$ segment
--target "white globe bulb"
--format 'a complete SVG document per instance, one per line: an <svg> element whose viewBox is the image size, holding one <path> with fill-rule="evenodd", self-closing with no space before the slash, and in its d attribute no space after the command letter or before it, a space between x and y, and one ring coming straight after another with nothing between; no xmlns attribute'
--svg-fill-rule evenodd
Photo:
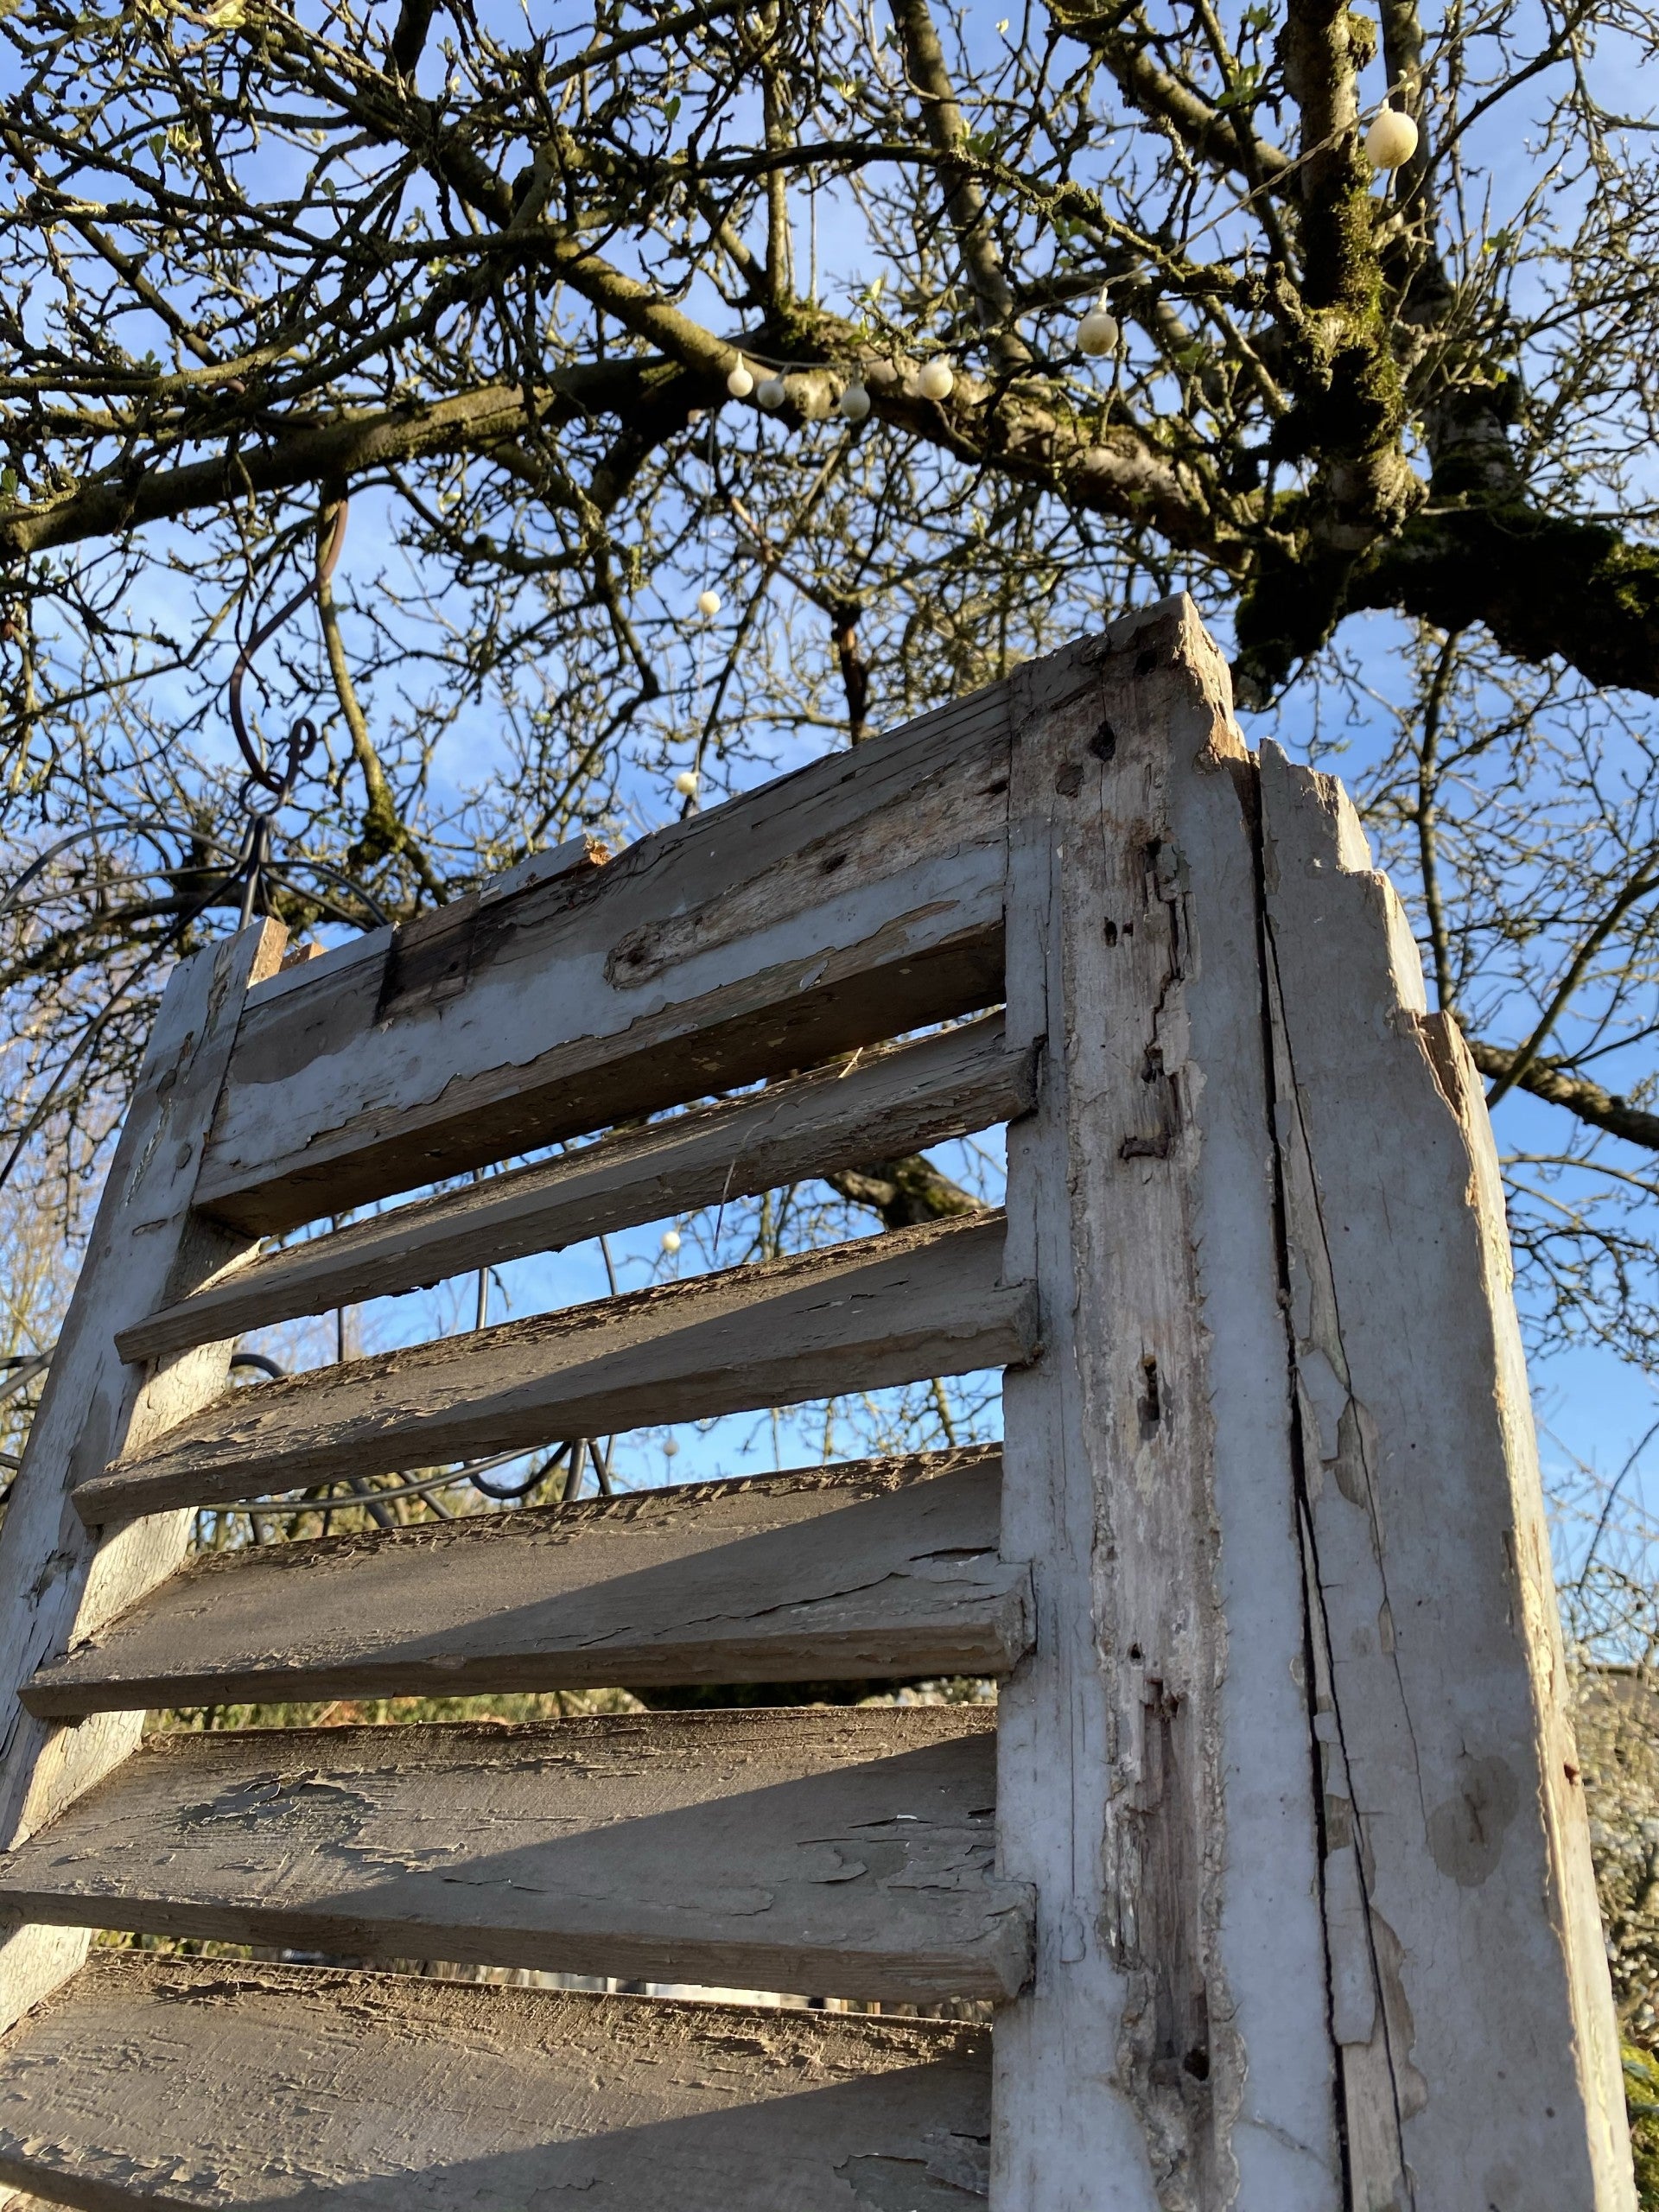
<svg viewBox="0 0 1659 2212"><path fill-rule="evenodd" d="M1086 356L1097 358L1109 354L1116 349L1120 335L1120 327L1115 316L1103 306L1097 306L1082 318L1077 333L1077 344L1080 351Z"/></svg>
<svg viewBox="0 0 1659 2212"><path fill-rule="evenodd" d="M871 401L869 393L861 381L855 379L843 389L837 404L840 415L848 421L855 423L863 421L871 412Z"/></svg>
<svg viewBox="0 0 1659 2212"><path fill-rule="evenodd" d="M670 1459L678 1455L679 1446L677 1442L674 1438L671 1437L664 1440L662 1447L664 1457Z"/></svg>
<svg viewBox="0 0 1659 2212"><path fill-rule="evenodd" d="M1419 127L1412 117L1389 106L1382 109L1370 127L1365 141L1365 153L1373 168L1381 171L1394 171L1406 164L1416 152L1419 142Z"/></svg>
<svg viewBox="0 0 1659 2212"><path fill-rule="evenodd" d="M774 411L782 406L786 397L785 387L782 378L770 376L758 385L754 396L761 407L770 411Z"/></svg>
<svg viewBox="0 0 1659 2212"><path fill-rule="evenodd" d="M680 1250L683 1240L681 1235L677 1230L671 1228L663 1233L661 1239L661 1249L666 1254L672 1255Z"/></svg>
<svg viewBox="0 0 1659 2212"><path fill-rule="evenodd" d="M732 397L741 399L747 397L754 391L755 380L741 354L735 366L727 377L727 390Z"/></svg>
<svg viewBox="0 0 1659 2212"><path fill-rule="evenodd" d="M951 364L947 359L938 358L928 362L920 372L918 381L919 389L925 397L933 401L941 401L949 397L954 388L955 376Z"/></svg>
<svg viewBox="0 0 1659 2212"><path fill-rule="evenodd" d="M720 594L713 588L706 588L699 594L696 603L698 611L706 617L713 617L720 612L722 603Z"/></svg>
<svg viewBox="0 0 1659 2212"><path fill-rule="evenodd" d="M679 772L673 779L673 789L682 796L690 797L696 794L699 787L700 779L697 771L688 769Z"/></svg>

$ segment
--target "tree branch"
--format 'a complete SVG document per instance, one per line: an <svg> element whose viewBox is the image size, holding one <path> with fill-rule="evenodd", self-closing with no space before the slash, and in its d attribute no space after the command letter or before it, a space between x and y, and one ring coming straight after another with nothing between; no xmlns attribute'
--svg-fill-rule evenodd
<svg viewBox="0 0 1659 2212"><path fill-rule="evenodd" d="M891 1230L982 1212L982 1205L922 1155L911 1156L826 1174L823 1179L846 1201L866 1206L879 1215L885 1229Z"/></svg>
<svg viewBox="0 0 1659 2212"><path fill-rule="evenodd" d="M941 175L947 195L946 204L965 270L976 302L982 329L992 336L998 365L1007 370L1030 363L1031 353L1013 326L1014 300L982 188L962 156L969 150L967 125L954 92L928 0L893 0L893 13L912 87L919 95L925 128L930 142L944 159Z"/></svg>
<svg viewBox="0 0 1659 2212"><path fill-rule="evenodd" d="M1630 1104L1625 1098L1553 1061L1535 1058L1522 1073L1513 1077L1515 1086L1573 1114L1580 1121L1646 1149L1659 1152L1659 1115ZM1521 1055L1471 1037L1465 1039L1478 1071L1497 1082L1509 1078Z"/></svg>

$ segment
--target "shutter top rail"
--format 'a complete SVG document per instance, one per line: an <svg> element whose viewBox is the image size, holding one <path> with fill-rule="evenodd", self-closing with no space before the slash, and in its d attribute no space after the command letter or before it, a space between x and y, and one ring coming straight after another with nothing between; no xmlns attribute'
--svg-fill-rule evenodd
<svg viewBox="0 0 1659 2212"><path fill-rule="evenodd" d="M373 944L299 969L245 1008L194 1196L197 1209L247 1233L271 1233L524 1152L823 1060L995 1004L1000 998L1009 743L1007 690L1001 686L643 839L601 866L582 860L493 895L487 890L419 918Z"/></svg>

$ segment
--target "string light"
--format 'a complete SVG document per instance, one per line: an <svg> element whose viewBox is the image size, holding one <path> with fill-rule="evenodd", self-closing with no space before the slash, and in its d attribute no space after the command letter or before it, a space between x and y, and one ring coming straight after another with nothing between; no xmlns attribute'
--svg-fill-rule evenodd
<svg viewBox="0 0 1659 2212"><path fill-rule="evenodd" d="M871 410L870 396L861 379L855 379L845 386L840 396L837 404L839 415L849 422L858 423L867 418Z"/></svg>
<svg viewBox="0 0 1659 2212"><path fill-rule="evenodd" d="M756 388L754 395L760 405L769 411L774 411L782 406L786 397L785 383L779 376L772 375L761 381Z"/></svg>
<svg viewBox="0 0 1659 2212"><path fill-rule="evenodd" d="M1387 105L1381 110L1370 127L1364 143L1365 155L1374 168L1382 172L1394 171L1404 166L1416 152L1419 142L1418 124L1411 116Z"/></svg>
<svg viewBox="0 0 1659 2212"><path fill-rule="evenodd" d="M755 380L743 356L740 353L735 365L727 378L727 390L732 397L741 399L749 397L755 388Z"/></svg>
<svg viewBox="0 0 1659 2212"><path fill-rule="evenodd" d="M720 594L713 588L706 588L699 594L696 603L699 613L709 619L719 614L722 603Z"/></svg>
<svg viewBox="0 0 1659 2212"><path fill-rule="evenodd" d="M699 789L700 779L696 770L686 769L677 774L673 780L673 787L677 793L685 798L694 797Z"/></svg>
<svg viewBox="0 0 1659 2212"><path fill-rule="evenodd" d="M939 357L929 361L921 370L918 380L918 387L923 396L931 400L942 401L950 396L955 385L955 376L952 365L948 358Z"/></svg>
<svg viewBox="0 0 1659 2212"><path fill-rule="evenodd" d="M671 1256L680 1250L683 1241L680 1232L677 1229L671 1228L663 1233L660 1242L663 1252Z"/></svg>
<svg viewBox="0 0 1659 2212"><path fill-rule="evenodd" d="M1116 319L1109 310L1107 292L1103 291L1097 302L1082 319L1077 330L1077 347L1086 356L1096 358L1109 354L1116 349L1120 337L1120 327Z"/></svg>

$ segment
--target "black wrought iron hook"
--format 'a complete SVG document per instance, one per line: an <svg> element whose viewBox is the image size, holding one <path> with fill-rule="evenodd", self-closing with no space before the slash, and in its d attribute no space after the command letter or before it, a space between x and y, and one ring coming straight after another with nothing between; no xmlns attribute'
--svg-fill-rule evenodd
<svg viewBox="0 0 1659 2212"><path fill-rule="evenodd" d="M273 771L265 747L249 732L243 707L243 687L255 654L332 575L342 550L349 503L343 496L334 502L327 538L319 545L315 573L271 616L260 625L239 650L226 692L229 716L247 772L238 790L238 803L248 823L238 865L245 880L240 919L244 926L265 908L265 884L270 858L270 822L290 798L307 758L318 742L319 731L308 716L297 717L289 732L280 772Z"/></svg>

